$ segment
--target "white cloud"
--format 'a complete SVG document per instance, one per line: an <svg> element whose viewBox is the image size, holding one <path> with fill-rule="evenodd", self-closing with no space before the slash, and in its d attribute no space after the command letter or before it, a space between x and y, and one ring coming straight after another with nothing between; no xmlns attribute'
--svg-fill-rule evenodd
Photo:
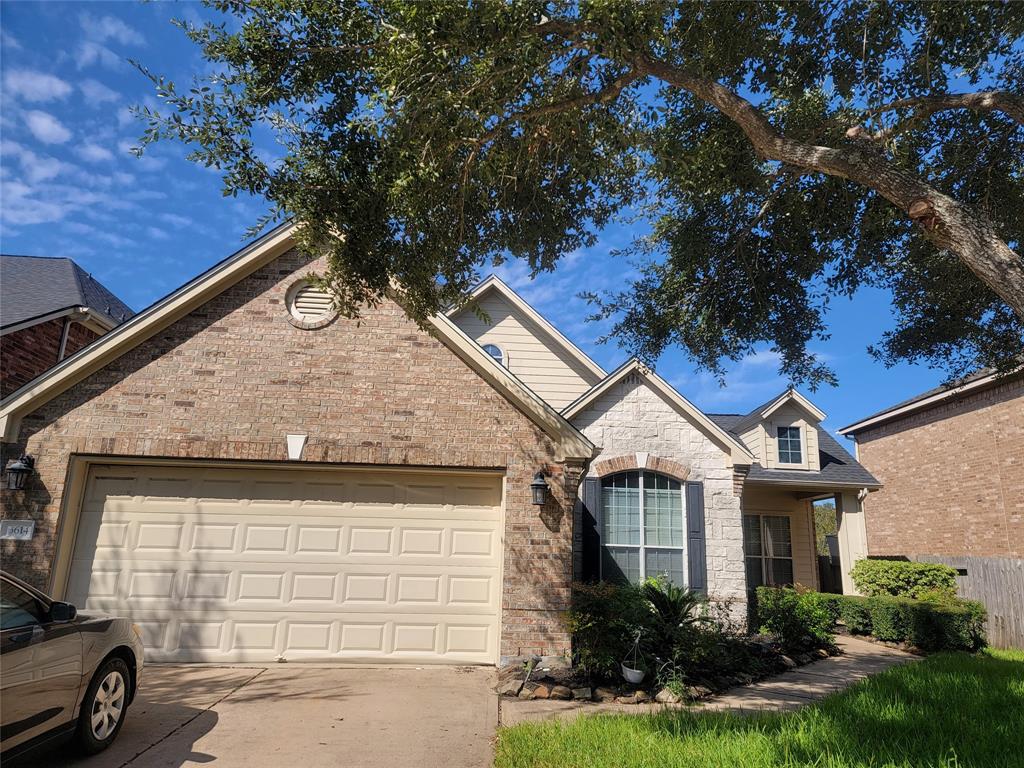
<svg viewBox="0 0 1024 768"><path fill-rule="evenodd" d="M17 39L5 31L0 31L0 46L11 51L22 50L23 47Z"/></svg>
<svg viewBox="0 0 1024 768"><path fill-rule="evenodd" d="M193 224L192 220L184 216L173 213L162 213L157 217L162 221L170 225L177 227L187 227Z"/></svg>
<svg viewBox="0 0 1024 768"><path fill-rule="evenodd" d="M4 204L0 209L0 216L5 224L27 225L58 221L65 215L65 209L63 205L53 200L35 196L31 187L19 181L12 181L1 184Z"/></svg>
<svg viewBox="0 0 1024 768"><path fill-rule="evenodd" d="M81 26L87 38L99 43L103 43L112 40L125 45L142 45L145 41L144 37L137 31L118 18L111 16L98 17L83 13L79 18Z"/></svg>
<svg viewBox="0 0 1024 768"><path fill-rule="evenodd" d="M12 141L4 140L0 145L0 156L17 160L21 167L23 176L31 185L54 178L60 174L73 169L69 165L55 158L47 156L40 156L27 147Z"/></svg>
<svg viewBox="0 0 1024 768"><path fill-rule="evenodd" d="M78 86L85 98L97 106L107 102L116 102L120 100L121 94L98 81L90 78L82 81Z"/></svg>
<svg viewBox="0 0 1024 768"><path fill-rule="evenodd" d="M112 152L104 147L94 143L85 143L77 146L77 155L88 162L105 162L113 160L114 156Z"/></svg>
<svg viewBox="0 0 1024 768"><path fill-rule="evenodd" d="M157 227L151 226L146 228L146 233L151 237L155 239L165 240L171 238L168 232Z"/></svg>
<svg viewBox="0 0 1024 768"><path fill-rule="evenodd" d="M76 50L74 56L78 69L83 69L96 63L108 68L113 69L120 67L124 64L123 58L105 46L91 41L82 41Z"/></svg>
<svg viewBox="0 0 1024 768"><path fill-rule="evenodd" d="M42 102L63 99L67 97L72 90L71 85L60 78L40 71L22 68L8 69L3 75L3 88L5 96L10 97L21 98L30 102Z"/></svg>
<svg viewBox="0 0 1024 768"><path fill-rule="evenodd" d="M72 133L55 117L49 113L38 110L28 110L24 115L27 127L36 139L46 144L58 144L67 142L71 137Z"/></svg>

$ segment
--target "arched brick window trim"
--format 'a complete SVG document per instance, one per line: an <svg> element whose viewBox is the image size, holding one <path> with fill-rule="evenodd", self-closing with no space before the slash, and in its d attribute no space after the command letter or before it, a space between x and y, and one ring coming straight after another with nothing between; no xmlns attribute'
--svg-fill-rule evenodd
<svg viewBox="0 0 1024 768"><path fill-rule="evenodd" d="M625 471L642 470L650 470L673 478L684 483L690 475L690 468L684 464L671 460L644 453L633 453L598 461L593 464L593 471L599 478Z"/></svg>

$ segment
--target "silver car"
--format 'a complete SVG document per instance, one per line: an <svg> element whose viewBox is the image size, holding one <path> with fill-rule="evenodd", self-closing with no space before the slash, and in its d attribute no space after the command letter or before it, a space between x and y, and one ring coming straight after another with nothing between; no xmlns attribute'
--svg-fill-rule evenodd
<svg viewBox="0 0 1024 768"><path fill-rule="evenodd" d="M72 735L78 749L87 754L102 751L116 738L140 683L144 660L140 629L125 618L80 615L72 604L56 601L16 578L0 570L0 750L4 760Z"/></svg>

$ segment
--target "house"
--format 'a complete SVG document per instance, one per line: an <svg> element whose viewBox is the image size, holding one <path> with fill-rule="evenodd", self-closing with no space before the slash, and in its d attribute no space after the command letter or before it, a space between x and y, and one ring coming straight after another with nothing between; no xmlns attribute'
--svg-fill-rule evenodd
<svg viewBox="0 0 1024 768"><path fill-rule="evenodd" d="M839 430L854 439L859 460L886 484L864 505L869 555L892 557L941 556L1024 557L1024 368L1003 377L984 369L954 384L933 389L863 419Z"/></svg>
<svg viewBox="0 0 1024 768"><path fill-rule="evenodd" d="M0 397L5 397L59 362L134 315L134 311L70 259L3 255L0 259Z"/></svg>
<svg viewBox="0 0 1024 768"><path fill-rule="evenodd" d="M1021 619L1020 594L1024 587L1024 367L1000 376L986 368L951 384L932 389L844 427L839 433L854 438L858 459L885 483L864 505L867 553L871 557L905 559L944 563L958 570L957 580L959 595L984 602L988 610L988 638L994 646L1018 647L1024 644L1024 623Z"/></svg>
<svg viewBox="0 0 1024 768"><path fill-rule="evenodd" d="M130 613L143 631L153 660L376 659L490 664L528 654L561 656L571 648L563 620L574 578L666 576L743 611L748 588L759 583L816 582L812 500L836 497L848 553L861 554L860 497L879 484L819 426L824 414L791 389L748 414L706 415L637 360L606 373L498 279L486 280L473 295L476 304L433 317L420 329L402 311L400 291L356 321L337 316L329 299L306 276L324 265L294 249L291 226L280 226L4 400L0 415L6 457L28 453L36 466L23 491L3 490L5 516L37 523L31 540L0 542L6 568L87 609Z"/></svg>

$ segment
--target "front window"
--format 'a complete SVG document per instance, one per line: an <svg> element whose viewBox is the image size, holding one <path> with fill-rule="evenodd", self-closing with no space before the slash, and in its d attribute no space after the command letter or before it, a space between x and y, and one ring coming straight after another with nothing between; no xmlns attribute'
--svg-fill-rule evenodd
<svg viewBox="0 0 1024 768"><path fill-rule="evenodd" d="M779 427L777 434L779 462L787 464L802 464L802 455L800 429L799 427Z"/></svg>
<svg viewBox="0 0 1024 768"><path fill-rule="evenodd" d="M638 582L648 577L662 576L675 585L684 586L684 533L682 484L676 480L653 472L632 471L605 477L602 482L602 577L608 580Z"/></svg>
<svg viewBox="0 0 1024 768"><path fill-rule="evenodd" d="M790 521L789 516L753 515L744 515L743 527L747 585L750 590L758 586L780 586L793 584L793 566Z"/></svg>

